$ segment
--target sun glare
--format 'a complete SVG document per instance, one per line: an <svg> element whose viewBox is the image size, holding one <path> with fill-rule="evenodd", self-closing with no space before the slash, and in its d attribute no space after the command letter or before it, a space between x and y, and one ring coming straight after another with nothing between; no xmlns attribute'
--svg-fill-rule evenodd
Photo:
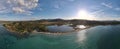
<svg viewBox="0 0 120 49"><path fill-rule="evenodd" d="M94 19L93 15L92 15L86 10L79 10L77 14L77 18L76 16L77 19L82 19L93 20Z"/></svg>
<svg viewBox="0 0 120 49"><path fill-rule="evenodd" d="M81 10L78 12L78 16L87 16L88 15L86 11L85 10Z"/></svg>

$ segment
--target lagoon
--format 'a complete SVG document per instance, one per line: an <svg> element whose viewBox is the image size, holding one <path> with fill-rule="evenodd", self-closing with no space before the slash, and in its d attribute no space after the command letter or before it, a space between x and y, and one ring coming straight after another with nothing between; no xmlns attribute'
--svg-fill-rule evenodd
<svg viewBox="0 0 120 49"><path fill-rule="evenodd" d="M92 27L88 29L83 30L71 33L56 35L58 34L33 34L35 35L31 34L29 37L20 39L10 34L10 32L6 30L3 26L0 25L0 49L120 49L120 25L114 25L98 26Z"/></svg>

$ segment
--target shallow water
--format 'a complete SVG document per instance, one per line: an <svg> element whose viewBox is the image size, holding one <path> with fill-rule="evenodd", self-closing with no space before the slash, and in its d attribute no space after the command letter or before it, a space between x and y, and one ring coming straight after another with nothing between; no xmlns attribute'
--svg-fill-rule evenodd
<svg viewBox="0 0 120 49"><path fill-rule="evenodd" d="M74 31L73 27L71 27L68 25L62 25L60 26L54 25L50 26L48 26L47 29L51 32L67 32Z"/></svg>
<svg viewBox="0 0 120 49"><path fill-rule="evenodd" d="M40 34L30 35L28 38L18 39L15 37L9 34L10 32L5 29L4 27L0 26L0 49L120 49L120 25L116 25L112 26L108 25L110 26L98 26L87 29L80 31L79 31L75 33L71 33L58 35L46 34Z"/></svg>

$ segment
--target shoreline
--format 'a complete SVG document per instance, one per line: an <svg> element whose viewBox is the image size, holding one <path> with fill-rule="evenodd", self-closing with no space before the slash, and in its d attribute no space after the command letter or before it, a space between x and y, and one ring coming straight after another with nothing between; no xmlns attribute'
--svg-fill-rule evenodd
<svg viewBox="0 0 120 49"><path fill-rule="evenodd" d="M43 31L40 32L36 31L28 32L28 34L35 34L33 33L37 34L35 33L40 34L38 33L43 34L66 34L74 32L76 32L86 29L90 28L90 26L86 26L86 28L79 28L72 30L74 31L62 32L48 32L50 31L42 32ZM13 34L18 35L18 33L17 33L6 28L6 30L12 33ZM26 31L26 33L27 33L27 32ZM19 34L19 35L20 35L21 34Z"/></svg>
<svg viewBox="0 0 120 49"><path fill-rule="evenodd" d="M84 30L89 28L91 27L86 27L88 28L80 29L79 27L79 29L68 32L33 32L30 34L46 34L59 35L66 34L73 33Z"/></svg>

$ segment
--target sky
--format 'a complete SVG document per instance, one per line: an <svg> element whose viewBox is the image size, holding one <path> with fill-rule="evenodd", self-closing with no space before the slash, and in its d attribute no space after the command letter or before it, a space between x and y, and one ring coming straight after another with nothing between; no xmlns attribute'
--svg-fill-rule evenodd
<svg viewBox="0 0 120 49"><path fill-rule="evenodd" d="M57 18L66 19L80 19L95 20L120 20L120 0L0 0L0 20L9 21L25 20L32 20L47 19L53 19Z"/></svg>

